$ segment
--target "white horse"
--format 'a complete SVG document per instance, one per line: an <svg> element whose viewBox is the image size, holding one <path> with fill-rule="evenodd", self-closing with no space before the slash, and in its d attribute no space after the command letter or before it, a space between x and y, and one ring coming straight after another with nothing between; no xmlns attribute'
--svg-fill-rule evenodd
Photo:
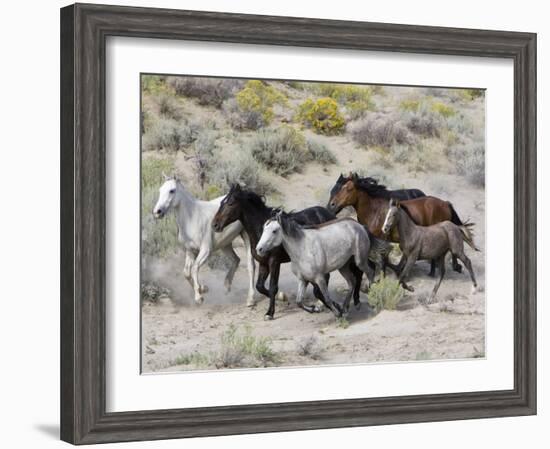
<svg viewBox="0 0 550 449"><path fill-rule="evenodd" d="M372 269L368 265L368 256L370 248L370 242L367 232L363 226L353 219L347 218L334 220L318 225L301 226L285 213L279 212L276 216L265 223L262 235L256 247L257 254L261 255L275 247L282 244L291 259L291 269L298 279L298 287L296 299L297 305L308 310L301 304L308 281L318 285L326 303L338 318L343 312L347 312L356 280L349 266L353 256L356 265L366 274L368 279L372 279L373 275ZM348 284L348 292L344 301L343 309L336 303L330 299L325 275L336 270L340 272Z"/></svg>
<svg viewBox="0 0 550 449"><path fill-rule="evenodd" d="M184 277L188 280L194 291L194 301L199 304L203 302L203 293L207 292L207 287L199 282L199 269L214 251L219 250L232 262L224 281L227 292L231 289L232 281L240 260L233 248L232 243L235 238L240 235L245 245L249 278L249 288L246 302L248 306L254 305L254 288L255 264L252 255L250 241L240 222L235 222L228 226L221 233L214 233L212 229L212 221L224 197L219 197L210 201L202 201L195 198L190 193L176 177L165 177L166 179L159 190L159 197L153 211L154 217L159 219L165 216L170 210L174 210L178 231L178 239L182 244L185 251Z"/></svg>

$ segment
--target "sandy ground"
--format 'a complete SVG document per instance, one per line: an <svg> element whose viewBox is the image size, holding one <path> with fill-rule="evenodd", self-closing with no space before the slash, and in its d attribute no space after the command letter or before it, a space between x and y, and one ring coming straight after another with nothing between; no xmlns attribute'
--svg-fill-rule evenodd
<svg viewBox="0 0 550 449"><path fill-rule="evenodd" d="M360 295L363 305L360 311L351 309L347 323L336 320L332 313L308 314L294 305L296 281L288 263L281 268L280 289L288 294L288 301L278 301L274 321L263 321L268 301L256 293L258 301L254 308L246 308L245 301L248 281L241 242L234 242L241 261L230 294L223 290L223 272L205 267L201 272L201 278L210 287L202 306L193 305L191 289L181 274L181 260L176 257L157 267L150 267L154 277L168 282L174 297L161 299L155 305L144 301L142 309L142 351L144 372L219 368L215 354L222 350L221 338L232 325L243 331L247 326L251 335L258 339L266 337L277 359L272 361L244 361L245 366L298 366L318 364L336 364L485 357L485 256L484 252L485 208L484 191L468 185L464 179L450 174L431 176L422 173L405 175L397 168L383 172L387 179L396 179L389 185L395 189L404 186L422 188L425 192L451 201L463 220L470 219L476 223L475 240L482 252L476 253L466 246L466 253L471 258L480 288L474 294L468 273L459 274L451 270L449 261L446 276L437 295L439 302L429 306L422 305L419 299L425 298L436 280L428 277L429 266L427 262L418 262L410 275L410 283L415 289L415 293L407 293L397 310L374 313L366 304L366 294ZM338 158L338 164L326 168L316 165L309 165L303 173L290 176L287 182L278 184L279 194L270 200L273 205L284 204L287 210L326 203L329 190L340 173L361 167L376 173L372 162L373 152L359 152L345 137L332 137L328 143ZM338 273L333 273L329 287L335 300L342 300L344 282ZM310 336L314 349L311 354L301 355L300 348ZM312 298L311 287L307 294Z"/></svg>

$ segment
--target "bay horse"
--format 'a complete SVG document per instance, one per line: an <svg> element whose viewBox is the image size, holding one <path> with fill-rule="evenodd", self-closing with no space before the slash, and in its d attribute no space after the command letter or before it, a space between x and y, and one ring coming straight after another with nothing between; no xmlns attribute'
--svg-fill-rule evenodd
<svg viewBox="0 0 550 449"><path fill-rule="evenodd" d="M475 251L479 251L473 241L473 236L467 226L459 226L449 221L445 221L428 226L417 226L411 216L409 206L399 200L391 199L389 205L381 231L387 234L394 228L398 229L400 240L399 244L405 260L404 267L399 276L399 280L402 286L410 291L415 291L405 283L405 278L414 264L418 260L436 260L440 275L427 301L429 303L433 302L445 273L445 255L450 251L453 256L461 260L469 272L473 285L473 292L478 287L470 259L464 254L464 241Z"/></svg>
<svg viewBox="0 0 550 449"><path fill-rule="evenodd" d="M290 258L292 271L298 279L296 302L298 306L303 307L302 301L308 281L317 284L326 302L337 318L349 310L349 303L356 284L356 279L350 268L352 258L360 270L366 273L369 280L373 277L368 261L370 242L366 229L354 219L348 218L337 219L316 225L301 226L289 215L280 210L274 218L267 221L264 225L262 234L256 248L256 252L261 256L279 246L283 246ZM336 270L340 272L348 284L348 290L342 308L330 298L326 279L326 275Z"/></svg>
<svg viewBox="0 0 550 449"><path fill-rule="evenodd" d="M244 240L249 278L248 294L246 304L250 306L254 305L254 289L255 267L250 241L241 223L237 222L226 228L223 233L213 233L212 228L212 220L224 197L219 197L210 201L202 201L195 198L183 185L178 178L165 176L165 181L159 189L159 196L156 204L153 209L154 218L161 219L172 209L175 213L178 238L185 252L184 277L187 279L194 291L194 299L197 304L201 304L204 300L203 294L207 291L207 287L199 283L199 270L213 252L219 250L229 259L230 265L224 282L227 292L231 289L232 281L240 260L233 248L232 243L235 238L239 236Z"/></svg>
<svg viewBox="0 0 550 449"><path fill-rule="evenodd" d="M388 207L388 200L396 196L400 198L413 196L423 193L417 189L389 190L384 185L364 180L368 178L361 178L355 173L351 173L349 177L340 182L339 190L332 189L332 194L327 207L330 211L337 213L346 206L354 207L359 222L365 225L375 237L386 238L395 243L399 242L399 235L396 227L389 234L384 236L382 228ZM415 224L422 226L427 226L448 220L458 226L473 226L473 223L463 223L450 202L442 200L436 197L423 195L410 199L401 200L402 204L406 205ZM454 271L462 272L462 268L454 256L452 263ZM431 265L430 276L435 276L435 260ZM397 265L402 268L403 260Z"/></svg>
<svg viewBox="0 0 550 449"><path fill-rule="evenodd" d="M269 306L265 316L266 321L274 318L275 308L275 300L278 290L278 284L281 264L290 262L290 258L283 246L275 247L270 251L260 255L255 248L260 239L264 223L272 217L277 210L266 205L264 199L253 191L245 190L238 184L234 184L227 195L222 201L212 221L212 227L215 232L221 232L237 222L241 223L251 242L252 255L259 264L259 272L256 287L257 291L269 298ZM301 211L289 214L298 224L318 224L336 219L336 216L325 208L317 206L308 208ZM353 290L355 307L360 307L359 295L362 273L353 262L350 266L356 281ZM318 286L313 282L313 290L316 298L324 302L324 298ZM314 307L302 306L309 312L315 312L319 310ZM268 276L270 277L268 290L265 285ZM329 276L327 274L326 283Z"/></svg>

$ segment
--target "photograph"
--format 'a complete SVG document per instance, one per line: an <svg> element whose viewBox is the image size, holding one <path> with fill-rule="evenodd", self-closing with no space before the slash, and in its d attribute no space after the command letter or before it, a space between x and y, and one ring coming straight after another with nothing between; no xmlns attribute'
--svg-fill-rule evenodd
<svg viewBox="0 0 550 449"><path fill-rule="evenodd" d="M380 85L310 81L251 79L142 73L140 77L141 189L141 373L148 373L319 366L441 360L484 359L486 330L485 283L485 89L451 87Z"/></svg>

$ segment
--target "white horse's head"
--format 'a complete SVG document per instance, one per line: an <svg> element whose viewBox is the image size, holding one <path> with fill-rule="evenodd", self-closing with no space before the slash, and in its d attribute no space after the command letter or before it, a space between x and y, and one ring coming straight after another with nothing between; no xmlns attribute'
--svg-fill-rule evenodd
<svg viewBox="0 0 550 449"><path fill-rule="evenodd" d="M263 256L269 251L274 248L281 245L283 241L282 228L280 224L277 219L269 219L264 225L262 234L260 239L256 247L256 251L259 256Z"/></svg>
<svg viewBox="0 0 550 449"><path fill-rule="evenodd" d="M159 196L156 204L153 209L153 214L155 218L161 218L165 216L172 206L177 193L177 181L176 177L166 178L166 179L159 189Z"/></svg>

